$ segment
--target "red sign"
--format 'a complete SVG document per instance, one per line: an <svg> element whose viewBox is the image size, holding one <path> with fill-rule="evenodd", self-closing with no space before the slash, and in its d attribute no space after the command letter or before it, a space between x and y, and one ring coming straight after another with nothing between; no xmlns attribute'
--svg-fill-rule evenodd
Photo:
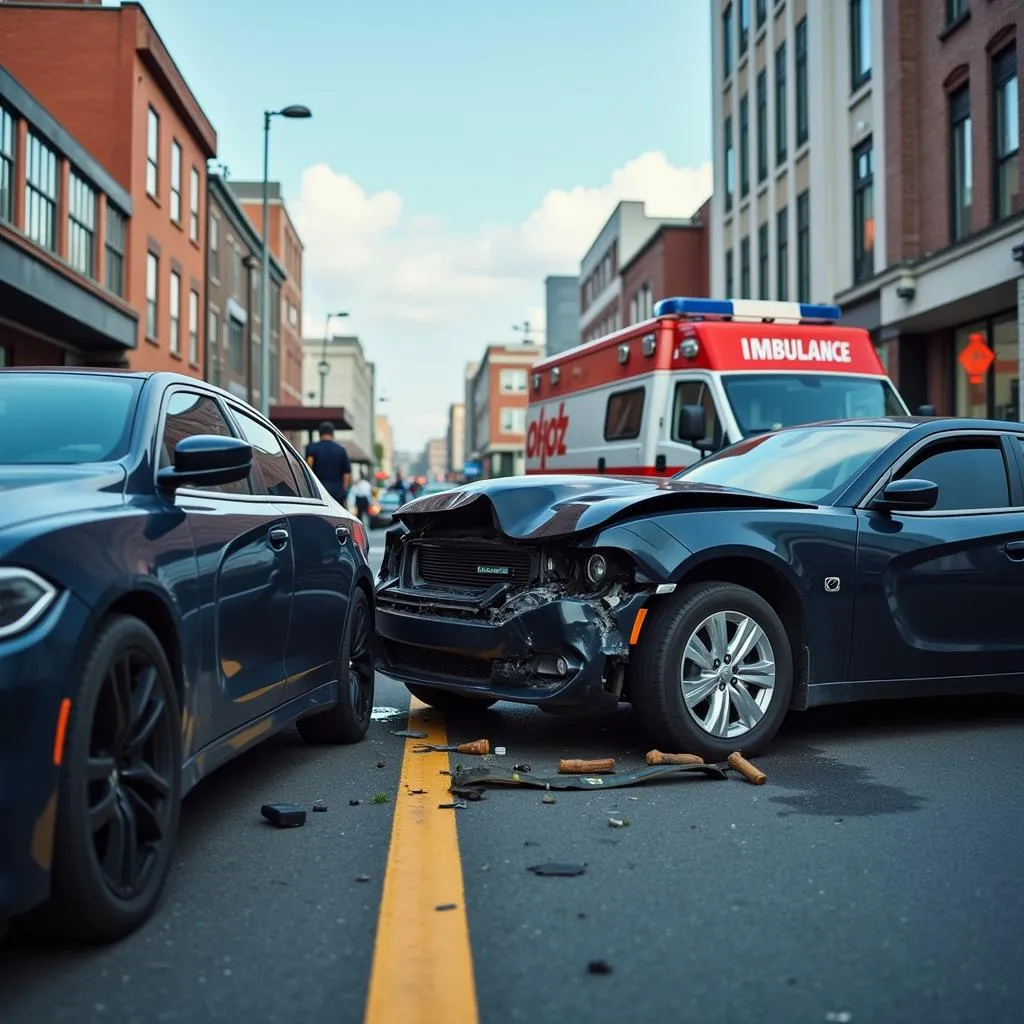
<svg viewBox="0 0 1024 1024"><path fill-rule="evenodd" d="M539 457L541 472L545 469L548 458L566 454L565 434L570 421L564 412L564 403L560 403L557 414L550 418L545 415L544 406L541 407L539 419L530 424L526 437L526 456L531 459Z"/></svg>
<svg viewBox="0 0 1024 1024"><path fill-rule="evenodd" d="M983 333L972 333L967 345L960 353L958 360L968 376L969 384L982 384L985 375L995 359L995 354L986 342Z"/></svg>

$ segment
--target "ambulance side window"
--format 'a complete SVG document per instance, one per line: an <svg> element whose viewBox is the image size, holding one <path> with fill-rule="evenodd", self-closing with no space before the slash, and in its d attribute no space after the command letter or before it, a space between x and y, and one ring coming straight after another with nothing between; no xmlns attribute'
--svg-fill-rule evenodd
<svg viewBox="0 0 1024 1024"><path fill-rule="evenodd" d="M672 439L677 442L684 443L679 435L679 420L682 407L688 405L701 405L705 408L707 434L704 441L713 445L715 451L722 446L722 428L710 389L705 382L698 380L680 381L676 386L672 425Z"/></svg>
<svg viewBox="0 0 1024 1024"><path fill-rule="evenodd" d="M604 432L604 441L620 441L636 439L640 436L645 395L645 389L641 387L617 392L610 394L607 405Z"/></svg>

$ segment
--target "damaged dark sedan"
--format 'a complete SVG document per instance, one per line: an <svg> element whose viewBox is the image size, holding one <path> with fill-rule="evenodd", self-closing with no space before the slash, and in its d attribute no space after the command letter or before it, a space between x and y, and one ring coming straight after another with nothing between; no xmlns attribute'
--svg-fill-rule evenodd
<svg viewBox="0 0 1024 1024"><path fill-rule="evenodd" d="M790 710L864 699L1021 690L1024 685L1024 645L1016 599L1024 585L1024 425L961 419L889 418L803 426L751 437L663 481L544 475L484 481L412 501L399 510L388 540L377 590L378 668L405 683L415 696L436 708L485 707L503 700L532 704L554 713L631 704L652 741L663 749L719 759L734 750L762 751Z"/></svg>

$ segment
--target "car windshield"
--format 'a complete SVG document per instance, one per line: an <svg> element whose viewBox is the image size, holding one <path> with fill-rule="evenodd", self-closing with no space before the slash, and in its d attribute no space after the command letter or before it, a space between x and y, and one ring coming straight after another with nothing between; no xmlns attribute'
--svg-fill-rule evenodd
<svg viewBox="0 0 1024 1024"><path fill-rule="evenodd" d="M786 427L837 419L864 419L907 414L907 409L887 379L850 375L820 374L760 373L723 375L722 383L742 436L747 437Z"/></svg>
<svg viewBox="0 0 1024 1024"><path fill-rule="evenodd" d="M87 464L117 460L127 453L133 416L142 381L134 377L80 373L10 373L0 373L0 465L63 464Z"/></svg>
<svg viewBox="0 0 1024 1024"><path fill-rule="evenodd" d="M903 428L892 426L838 426L798 428L748 438L684 470L673 479L682 483L709 484L743 490L795 501L821 503L845 486L878 454L903 433Z"/></svg>

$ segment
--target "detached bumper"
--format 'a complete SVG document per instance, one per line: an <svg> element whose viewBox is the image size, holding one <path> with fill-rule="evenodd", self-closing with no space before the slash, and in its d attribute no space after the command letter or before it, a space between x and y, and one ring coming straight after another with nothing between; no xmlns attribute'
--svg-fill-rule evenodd
<svg viewBox="0 0 1024 1024"><path fill-rule="evenodd" d="M10 918L46 900L49 890L54 828L56 823L59 768L53 764L56 729L62 698L75 695L78 651L89 622L88 609L66 592L39 624L25 634L0 643L0 921Z"/></svg>
<svg viewBox="0 0 1024 1024"><path fill-rule="evenodd" d="M618 705L633 622L649 595L634 595L608 610L596 600L529 592L485 618L432 615L426 602L421 608L390 605L383 589L376 608L377 670L404 682L421 684L472 696L539 705L605 709Z"/></svg>

